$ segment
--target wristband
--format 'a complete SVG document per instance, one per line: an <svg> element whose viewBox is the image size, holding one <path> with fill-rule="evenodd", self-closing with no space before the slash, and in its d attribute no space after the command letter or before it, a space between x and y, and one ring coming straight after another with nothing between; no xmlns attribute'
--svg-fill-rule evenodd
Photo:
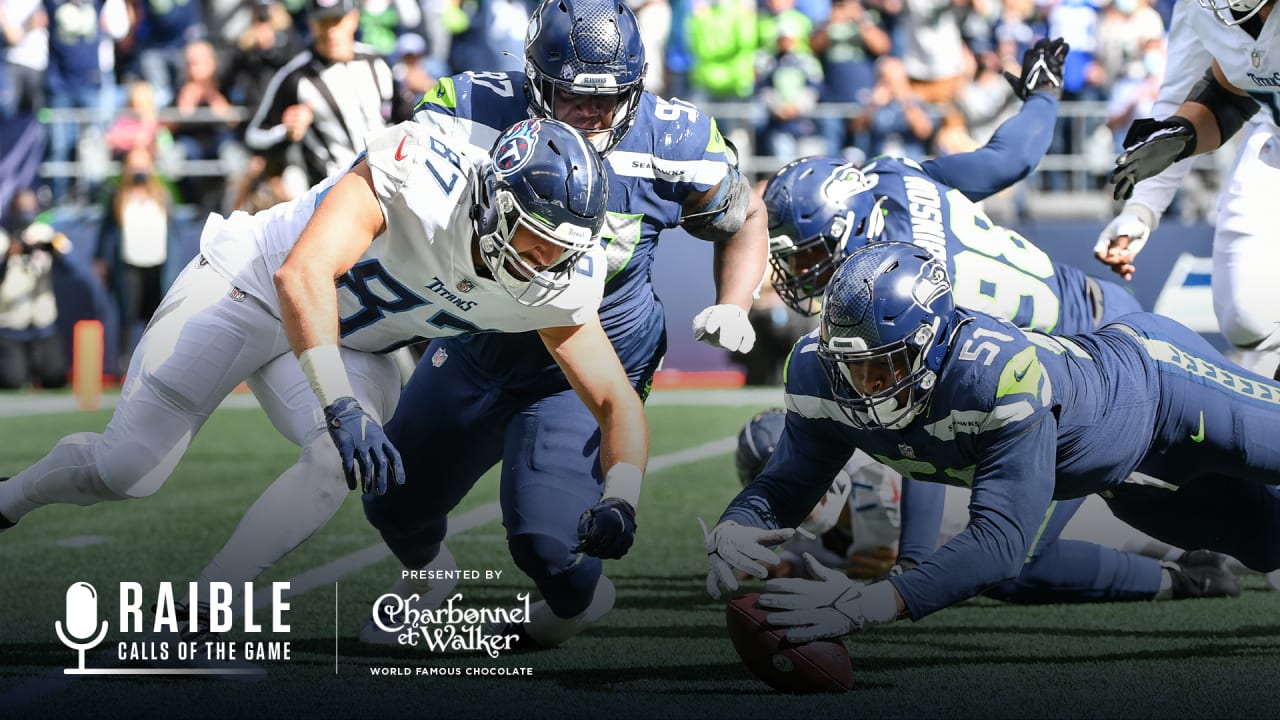
<svg viewBox="0 0 1280 720"><path fill-rule="evenodd" d="M892 583L887 581L881 581L869 584L863 592L863 615L867 622L877 624L891 622L898 618L897 601L897 592Z"/></svg>
<svg viewBox="0 0 1280 720"><path fill-rule="evenodd" d="M1130 200L1123 206L1123 211L1128 212L1136 216L1153 232L1157 229L1160 218L1156 215L1155 211L1143 203L1138 201Z"/></svg>
<svg viewBox="0 0 1280 720"><path fill-rule="evenodd" d="M602 498L614 497L628 502L634 510L637 506L644 473L637 467L628 463L619 462L612 466L606 473Z"/></svg>
<svg viewBox="0 0 1280 720"><path fill-rule="evenodd" d="M340 355L339 347L333 343L309 348L298 355L298 359L304 373L322 408L326 408L336 400L342 397L355 397L354 393Z"/></svg>

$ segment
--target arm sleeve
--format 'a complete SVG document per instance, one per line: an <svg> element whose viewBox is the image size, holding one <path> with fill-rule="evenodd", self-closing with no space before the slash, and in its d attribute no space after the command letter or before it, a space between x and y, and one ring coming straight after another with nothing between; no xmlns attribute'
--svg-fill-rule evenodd
<svg viewBox="0 0 1280 720"><path fill-rule="evenodd" d="M245 145L256 151L263 152L279 147L287 142L288 130L282 123L283 112L288 107L297 102L297 88L291 66L287 66L277 72L272 78L257 109L246 127L245 136Z"/></svg>
<svg viewBox="0 0 1280 720"><path fill-rule="evenodd" d="M1152 108L1152 117L1165 118L1174 114L1213 59L1200 42L1192 27L1190 13L1203 11L1199 7L1186 3L1176 3L1174 9L1167 42L1169 63L1157 99ZM1163 215L1196 161L1193 157L1173 164L1160 173L1137 184L1127 204L1138 204L1149 208L1157 219Z"/></svg>
<svg viewBox="0 0 1280 720"><path fill-rule="evenodd" d="M958 189L970 200L978 202L1020 181L1033 171L1049 149L1057 116L1058 99L1044 93L1036 93L1027 99L1018 113L1001 124L986 145L971 152L942 157L921 163L924 171L940 182Z"/></svg>
<svg viewBox="0 0 1280 720"><path fill-rule="evenodd" d="M936 551L945 505L946 487L938 483L916 481L904 476L902 482L901 523L898 558L921 563Z"/></svg>
<svg viewBox="0 0 1280 720"><path fill-rule="evenodd" d="M1053 494L1056 451L1057 427L1052 413L1044 412L1034 424L1014 434L997 438L983 452L983 460L975 471L969 526L919 566L891 580L903 598L913 619L918 619L980 593L991 586L1020 574L1027 554L1034 544Z"/></svg>
<svg viewBox="0 0 1280 720"><path fill-rule="evenodd" d="M783 434L776 450L760 476L745 487L731 503L721 517L720 521L733 520L744 525L770 528L795 528L807 517L830 487L832 480L843 467L855 449L831 427L829 421L807 419L789 410Z"/></svg>

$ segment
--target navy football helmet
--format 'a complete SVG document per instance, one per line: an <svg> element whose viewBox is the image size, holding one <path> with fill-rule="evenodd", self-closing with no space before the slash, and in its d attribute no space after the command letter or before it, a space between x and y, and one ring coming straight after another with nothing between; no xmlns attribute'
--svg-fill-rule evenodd
<svg viewBox="0 0 1280 720"><path fill-rule="evenodd" d="M753 416L738 434L738 446L735 455L735 465L741 485L745 486L752 482L763 470L779 444L785 427L786 410L772 407ZM839 472L826 493L824 502L820 502L800 526L818 537L835 526L852 491L852 481L846 473Z"/></svg>
<svg viewBox="0 0 1280 720"><path fill-rule="evenodd" d="M753 481L763 470L769 459L773 454L782 435L785 424L785 410L781 408L771 408L754 415L742 429L738 436L738 444L735 456L735 465L740 482L744 486Z"/></svg>
<svg viewBox="0 0 1280 720"><path fill-rule="evenodd" d="M598 245L606 214L608 185L600 155L578 131L560 122L533 118L513 125L498 137L490 153L490 162L477 186L476 204L472 216L483 259L495 278L522 304L540 306L568 288L571 272L583 255ZM510 244L517 228L522 225L540 238L562 248L561 256L545 267L536 267Z"/></svg>
<svg viewBox="0 0 1280 720"><path fill-rule="evenodd" d="M835 398L855 427L901 429L910 423L931 397L946 352L955 315L955 304L946 267L925 249L909 243L883 241L872 243L852 252L836 271L823 299L818 354L830 380Z"/></svg>
<svg viewBox="0 0 1280 720"><path fill-rule="evenodd" d="M646 69L645 53L634 13L620 0L544 0L531 17L525 44L527 87L530 115L555 119L556 93L615 96L617 101L610 128L604 131L583 130L596 138L593 142L600 152L607 152L619 142L633 123L640 103Z"/></svg>
<svg viewBox="0 0 1280 720"><path fill-rule="evenodd" d="M817 314L819 301L835 269L848 253L879 236L883 229L882 198L877 199L872 193L878 177L863 173L854 165L831 157L811 157L794 161L781 169L767 183L763 198L767 209L770 241L770 259L773 269L773 286L782 300L796 312L809 316Z"/></svg>

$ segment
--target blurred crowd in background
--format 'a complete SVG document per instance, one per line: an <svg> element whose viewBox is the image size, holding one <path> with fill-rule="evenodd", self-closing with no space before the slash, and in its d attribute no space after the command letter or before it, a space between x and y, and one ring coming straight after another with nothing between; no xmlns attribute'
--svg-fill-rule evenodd
<svg viewBox="0 0 1280 720"><path fill-rule="evenodd" d="M350 160L341 136L363 137L361 130L404 119L437 78L453 72L523 70L523 40L532 6L519 0L0 0L0 225L11 238L23 238L29 214L11 210L20 191L31 190L39 212L87 209L98 225L92 267L98 281L113 289L118 316L145 321L176 265L173 222L200 223L207 212L256 211L298 195L327 168ZM969 150L981 145L1019 103L1000 73L1019 70L1022 52L1041 36L1061 36L1072 46L1066 69L1063 109L1050 155L1030 183L1035 192L1099 195L1129 122L1148 114L1166 67L1165 38L1173 0L627 0L638 18L648 57L647 89L662 96L684 98L713 114L739 150L744 170L760 178L798 156L829 153L855 161L885 153L920 158ZM340 104L355 101L335 90L322 101L295 86L343 82L323 69L337 61L367 65L378 91L357 122ZM360 43L353 61L334 38L348 31ZM1211 206L1208 200L1186 203L1189 213ZM319 60L291 67L307 50ZM1026 213L1025 203L1014 200L1015 213ZM1200 196L1212 197L1212 179Z"/></svg>
<svg viewBox="0 0 1280 720"><path fill-rule="evenodd" d="M725 131L737 139L752 172L765 173L800 155L825 153L857 159L884 153L919 157L963 151L981 144L1018 103L1000 72L1017 69L1024 50L1040 36L1062 36L1071 46L1063 100L1103 104L1064 116L1052 153L1088 160L1087 172L1048 171L1040 181L1046 190L1084 190L1098 187L1128 124L1147 110L1163 77L1165 32L1173 0L673 0L632 0L648 50L647 90L712 107ZM6 128L5 184L0 185L0 208L22 187L48 188L40 197L46 203L97 202L102 185L134 149L143 148L182 201L210 210L254 208L299 191L304 182L272 171L274 159L244 148L245 128L274 74L314 41L305 0L0 0L5 63L0 73L0 112L9 126L30 114L45 136L32 141ZM530 9L525 0L365 0L359 3L357 39L391 65L396 96L411 108L438 76L459 71L523 70L523 41Z"/></svg>

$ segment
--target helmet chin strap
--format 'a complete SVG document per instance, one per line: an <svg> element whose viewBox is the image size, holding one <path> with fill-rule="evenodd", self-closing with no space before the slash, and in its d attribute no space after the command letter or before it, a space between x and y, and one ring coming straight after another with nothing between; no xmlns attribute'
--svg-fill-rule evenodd
<svg viewBox="0 0 1280 720"><path fill-rule="evenodd" d="M610 149L613 131L609 129L595 131L583 131L589 143L599 152L603 153Z"/></svg>
<svg viewBox="0 0 1280 720"><path fill-rule="evenodd" d="M905 411L900 405L896 396L873 403L869 411L858 411L864 423L873 427L878 426L891 430L899 430L908 426L914 419L918 413L918 407L913 407ZM879 419L887 417L895 418L892 422L884 423Z"/></svg>

